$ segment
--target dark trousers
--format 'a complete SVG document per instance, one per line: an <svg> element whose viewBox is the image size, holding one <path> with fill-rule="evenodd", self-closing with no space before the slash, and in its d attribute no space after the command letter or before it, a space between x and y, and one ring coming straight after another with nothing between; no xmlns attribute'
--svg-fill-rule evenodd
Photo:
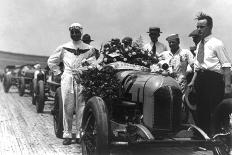
<svg viewBox="0 0 232 155"><path fill-rule="evenodd" d="M225 86L223 78L223 75L216 72L205 70L204 71L200 70L201 71L198 71L195 83L195 85L197 96L197 108L196 112L197 116L197 126L199 127L209 135L213 134L214 130L213 123L213 115L215 108L222 100L224 96L224 90Z"/></svg>

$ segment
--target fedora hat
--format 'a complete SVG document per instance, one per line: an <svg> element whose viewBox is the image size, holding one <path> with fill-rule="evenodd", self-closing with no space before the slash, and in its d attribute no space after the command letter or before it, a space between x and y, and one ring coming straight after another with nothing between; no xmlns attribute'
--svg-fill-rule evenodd
<svg viewBox="0 0 232 155"><path fill-rule="evenodd" d="M163 32L161 32L159 27L149 27L149 31L146 33L152 33L153 32L158 33L156 32L161 33Z"/></svg>

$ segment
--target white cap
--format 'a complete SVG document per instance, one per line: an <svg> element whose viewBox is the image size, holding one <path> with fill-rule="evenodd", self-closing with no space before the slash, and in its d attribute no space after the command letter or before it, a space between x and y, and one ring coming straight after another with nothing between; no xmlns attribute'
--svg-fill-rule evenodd
<svg viewBox="0 0 232 155"><path fill-rule="evenodd" d="M74 23L69 26L69 30L76 29L82 32L83 28L81 24L77 23Z"/></svg>
<svg viewBox="0 0 232 155"><path fill-rule="evenodd" d="M37 64L35 65L34 66L35 69L40 69L41 67L41 65L39 64Z"/></svg>

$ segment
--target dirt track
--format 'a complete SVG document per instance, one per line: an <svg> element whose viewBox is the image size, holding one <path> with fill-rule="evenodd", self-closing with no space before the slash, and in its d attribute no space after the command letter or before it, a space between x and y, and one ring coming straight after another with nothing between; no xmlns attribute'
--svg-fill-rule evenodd
<svg viewBox="0 0 232 155"><path fill-rule="evenodd" d="M0 154L4 155L9 154L19 154L26 155L39 154L43 155L60 154L60 155L67 154L81 154L80 151L81 150L79 145L75 143L69 146L62 146L62 139L58 139L55 135L53 129L53 118L50 112L53 103L46 102L45 109L44 113L40 114L36 113L35 106L31 102L31 98L27 93L23 97L19 97L17 89L13 88L10 89L9 93L4 93L2 88L2 82L0 85L0 148Z"/></svg>
<svg viewBox="0 0 232 155"><path fill-rule="evenodd" d="M36 155L50 155L57 154L62 155L81 154L81 150L80 145L73 142L73 144L69 146L62 146L62 139L58 139L55 135L53 129L53 118L50 113L52 106L52 102L46 102L44 113L40 114L36 113L35 106L31 102L31 98L27 93L22 97L19 96L16 88L11 88L9 93L4 93L3 90L2 83L0 83L0 155L12 154L31 155L35 154ZM213 153L210 151L193 151L192 148L171 148L173 149L166 148L160 149L140 150L142 155L148 154L167 155L208 155ZM117 153L121 154L135 154L135 152L127 150L128 151L116 151Z"/></svg>

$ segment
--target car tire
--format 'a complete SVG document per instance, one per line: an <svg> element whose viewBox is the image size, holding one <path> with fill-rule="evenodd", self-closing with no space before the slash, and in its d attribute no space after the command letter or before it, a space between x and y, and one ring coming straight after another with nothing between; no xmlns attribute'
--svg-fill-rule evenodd
<svg viewBox="0 0 232 155"><path fill-rule="evenodd" d="M63 104L61 94L61 88L59 88L61 87L57 88L55 96L54 106L53 113L53 117L54 131L57 138L63 138Z"/></svg>
<svg viewBox="0 0 232 155"><path fill-rule="evenodd" d="M11 79L12 79L10 74L6 74L5 76L4 74L3 82L4 92L7 93L8 93L11 85Z"/></svg>
<svg viewBox="0 0 232 155"><path fill-rule="evenodd" d="M25 79L26 78L22 77L20 79L18 91L19 91L19 96L23 96L25 92Z"/></svg>
<svg viewBox="0 0 232 155"><path fill-rule="evenodd" d="M44 89L44 81L40 80L38 82L38 90L36 100L36 109L37 113L42 113L44 109L45 96Z"/></svg>
<svg viewBox="0 0 232 155"><path fill-rule="evenodd" d="M109 127L107 110L106 106L104 102L101 98L97 97L92 97L87 103L87 104L84 110L82 122L81 140L82 152L83 155L88 155L92 154L101 155L109 155ZM92 148L90 147L93 146Z"/></svg>
<svg viewBox="0 0 232 155"><path fill-rule="evenodd" d="M32 84L32 88L31 92L32 90L31 96L32 94L32 104L35 105L36 104L37 90L38 89L37 86L37 79L33 79Z"/></svg>
<svg viewBox="0 0 232 155"><path fill-rule="evenodd" d="M216 133L226 133L224 132L230 133L230 135L220 138L220 135L217 139L217 140L222 141L224 145L220 147L216 147L213 149L214 155L229 155L230 148L232 145L231 143L232 139L232 98L227 98L229 99L225 99L216 107L215 112L213 117L213 121Z"/></svg>

